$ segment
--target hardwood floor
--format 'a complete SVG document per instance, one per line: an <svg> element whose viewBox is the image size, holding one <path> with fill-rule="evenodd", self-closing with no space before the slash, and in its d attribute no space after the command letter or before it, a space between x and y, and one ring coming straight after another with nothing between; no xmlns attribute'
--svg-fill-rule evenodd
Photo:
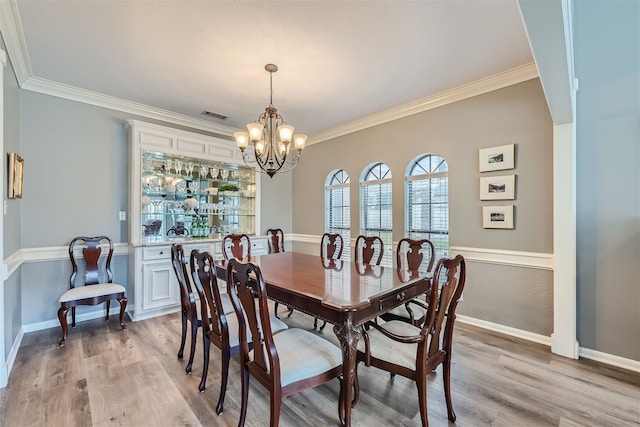
<svg viewBox="0 0 640 427"><path fill-rule="evenodd" d="M6 388L0 390L0 425L5 426L236 426L238 421L240 398L240 374L237 359L232 358L224 413L216 416L220 363L219 352L212 345L208 384L205 393L198 393L202 364L202 342L198 341L192 376L185 373L186 360L176 359L180 336L180 318L175 314L128 324L128 330L122 331L114 317L109 323L99 320L84 322L70 332L65 348L58 348L60 328L25 334ZM640 426L640 375L584 360L570 360L551 354L548 348L457 323L454 341L452 393L458 426L616 426ZM391 380L386 373L360 364L361 399L353 411L353 426L419 426L417 395L414 384L400 377ZM337 410L339 383L335 381L318 388L294 395L283 402L280 426L318 426L339 425ZM429 420L431 426L449 426L442 388L441 368L431 376L429 387ZM269 394L261 387L251 386L247 426L269 425ZM291 317L281 316L289 325L311 329L314 319L295 311ZM338 343L329 325L320 335Z"/></svg>

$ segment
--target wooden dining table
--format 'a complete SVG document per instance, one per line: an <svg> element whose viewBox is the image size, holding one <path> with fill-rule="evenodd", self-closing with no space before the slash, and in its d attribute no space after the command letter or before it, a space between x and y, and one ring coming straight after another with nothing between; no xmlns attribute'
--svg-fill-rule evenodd
<svg viewBox="0 0 640 427"><path fill-rule="evenodd" d="M340 415L342 423L347 426L351 424L352 394L356 372L356 357L361 325L427 291L431 282L432 274L379 266L372 266L337 260L323 260L320 256L294 252L282 252L266 255L251 257L250 261L260 266L266 287L268 298L333 324L333 330L341 345L343 360L343 401L344 413ZM218 276L226 280L226 269L224 261L217 261L216 266Z"/></svg>

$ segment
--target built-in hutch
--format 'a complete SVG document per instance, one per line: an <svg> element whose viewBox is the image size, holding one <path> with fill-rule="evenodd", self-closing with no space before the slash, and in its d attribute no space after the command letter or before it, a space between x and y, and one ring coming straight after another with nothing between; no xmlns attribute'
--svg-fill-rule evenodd
<svg viewBox="0 0 640 427"><path fill-rule="evenodd" d="M134 255L130 257L129 280L135 284L132 318L138 320L180 310L179 288L171 262L171 243L182 243L187 259L192 249L211 252L215 258L222 258L221 237L230 233L244 233L251 236L252 256L268 253L266 237L258 235L260 228L260 175L244 165L240 152L232 141L129 119L130 140L129 233Z"/></svg>

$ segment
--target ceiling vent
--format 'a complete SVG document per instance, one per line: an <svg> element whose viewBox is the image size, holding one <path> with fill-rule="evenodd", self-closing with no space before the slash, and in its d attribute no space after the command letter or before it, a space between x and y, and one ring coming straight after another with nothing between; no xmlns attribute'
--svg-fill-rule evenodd
<svg viewBox="0 0 640 427"><path fill-rule="evenodd" d="M212 112L207 110L203 110L201 113L201 115L202 115L215 118L218 119L224 120L228 118L228 116L218 113Z"/></svg>

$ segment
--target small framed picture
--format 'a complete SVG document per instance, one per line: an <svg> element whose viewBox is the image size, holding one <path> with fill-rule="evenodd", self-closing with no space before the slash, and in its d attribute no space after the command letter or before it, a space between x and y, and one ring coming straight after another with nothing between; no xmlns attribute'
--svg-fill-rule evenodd
<svg viewBox="0 0 640 427"><path fill-rule="evenodd" d="M486 228L509 229L513 229L514 227L513 213L514 209L513 205L506 206L483 206L483 227Z"/></svg>
<svg viewBox="0 0 640 427"><path fill-rule="evenodd" d="M507 175L503 176L480 177L480 200L515 200L515 175Z"/></svg>
<svg viewBox="0 0 640 427"><path fill-rule="evenodd" d="M23 167L24 162L23 158L16 153L8 153L8 178L7 182L8 186L8 198L22 198Z"/></svg>
<svg viewBox="0 0 640 427"><path fill-rule="evenodd" d="M499 146L479 150L479 171L482 172L502 170L513 169L514 167L514 144L510 144L508 145Z"/></svg>

